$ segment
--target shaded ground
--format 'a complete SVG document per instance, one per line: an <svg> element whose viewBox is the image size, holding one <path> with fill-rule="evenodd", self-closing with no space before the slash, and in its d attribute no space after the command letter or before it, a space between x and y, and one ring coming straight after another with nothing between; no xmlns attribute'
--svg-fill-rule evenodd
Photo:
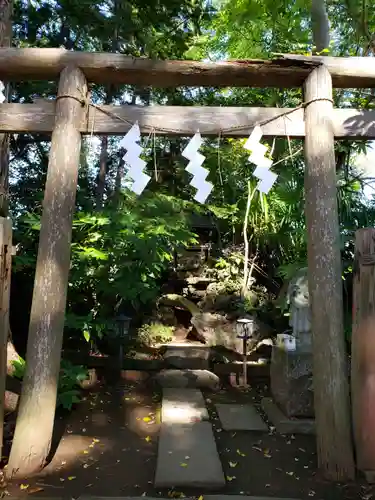
<svg viewBox="0 0 375 500"><path fill-rule="evenodd" d="M160 396L145 382L121 382L114 387L103 385L95 392L90 393L66 421L60 419L57 428L64 433L51 464L37 477L8 485L6 491L13 496L64 497L76 498L81 495L114 496L198 496L205 492L199 491L155 491L153 485L156 462ZM371 489L360 484L342 485L332 485L322 481L316 471L315 438L310 436L283 436L272 433L224 432L214 410L214 402L248 402L259 403L262 389L257 390L247 394L231 388L216 394L205 394L215 431L218 449L227 479L227 486L219 493L228 494L240 494L299 499L303 500L313 498L321 500L369 500L373 498Z"/></svg>
<svg viewBox="0 0 375 500"><path fill-rule="evenodd" d="M153 392L143 383L122 382L113 388L103 385L95 392L88 394L86 398L67 419L65 431L52 461L38 477L8 485L6 489L11 495L34 495L40 497L64 497L69 496L76 498L81 495L114 496L140 495L153 493L153 484L157 447L159 395ZM59 421L58 427L63 427L63 421Z"/></svg>
<svg viewBox="0 0 375 500"><path fill-rule="evenodd" d="M274 433L272 429L268 434L257 432L227 432L221 429L220 421L215 411L214 403L252 403L256 405L263 418L267 420L260 408L260 402L262 395L269 395L265 387L258 387L250 392L243 392L233 389L215 394L205 394L214 427L217 445L227 479L226 494L238 494L299 499L303 500L313 498L321 500L367 500L375 498L374 490L363 483L339 484L332 484L323 480L317 471L315 436L292 435L286 436Z"/></svg>

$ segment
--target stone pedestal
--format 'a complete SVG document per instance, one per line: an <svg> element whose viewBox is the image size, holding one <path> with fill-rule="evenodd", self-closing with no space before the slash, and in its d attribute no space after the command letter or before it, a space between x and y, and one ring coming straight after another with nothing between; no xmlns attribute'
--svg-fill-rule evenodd
<svg viewBox="0 0 375 500"><path fill-rule="evenodd" d="M314 417L314 409L312 379L312 354L310 349L304 349L303 346L299 346L296 351L287 351L274 345L272 352L271 364L270 368L271 390L274 400L286 417L297 417L310 418Z"/></svg>

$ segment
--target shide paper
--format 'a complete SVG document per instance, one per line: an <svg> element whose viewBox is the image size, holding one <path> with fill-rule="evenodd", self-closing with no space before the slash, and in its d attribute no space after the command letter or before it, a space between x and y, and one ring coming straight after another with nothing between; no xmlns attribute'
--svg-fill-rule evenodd
<svg viewBox="0 0 375 500"><path fill-rule="evenodd" d="M277 175L269 170L273 163L272 159L265 157L265 153L267 152L267 147L259 142L263 136L262 131L260 126L256 126L245 143L244 148L252 152L248 159L252 163L256 165L253 175L260 180L259 181L257 188L261 193L268 194L268 193L276 181Z"/></svg>
<svg viewBox="0 0 375 500"><path fill-rule="evenodd" d="M190 185L197 189L194 199L199 203L203 204L206 200L213 189L213 185L205 180L210 172L201 166L205 160L205 157L200 153L198 151L202 144L202 139L200 134L196 133L189 142L182 152L182 156L188 159L189 163L186 168L186 171L193 175Z"/></svg>
<svg viewBox="0 0 375 500"><path fill-rule="evenodd" d="M129 187L132 191L138 195L141 194L147 185L151 178L143 172L146 166L146 162L139 157L143 153L143 148L138 143L141 138L140 130L138 124L134 124L131 128L119 143L120 147L126 149L126 153L123 158L129 168L127 173L131 180Z"/></svg>

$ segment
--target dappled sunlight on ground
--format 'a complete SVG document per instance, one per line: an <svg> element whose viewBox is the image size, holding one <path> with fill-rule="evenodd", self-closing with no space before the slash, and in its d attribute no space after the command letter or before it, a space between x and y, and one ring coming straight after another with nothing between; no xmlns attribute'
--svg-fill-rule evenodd
<svg viewBox="0 0 375 500"><path fill-rule="evenodd" d="M153 479L156 461L159 416L158 406L159 396L143 383L131 383L121 382L114 387L103 387L96 392L90 393L67 418L66 422L58 421L58 425L65 429L52 460L42 472L28 480L15 481L7 486L6 491L13 497L22 497L34 492L36 497L69 497L76 498L81 495L108 496L139 496L145 493L152 496L153 490Z"/></svg>
<svg viewBox="0 0 375 500"><path fill-rule="evenodd" d="M80 435L74 435L70 434L63 437L60 442L55 454L52 459L52 460L38 476L41 477L55 473L57 471L61 471L77 464L89 464L93 461L97 461L100 455L111 450L113 446L113 441L105 438L98 439L97 437Z"/></svg>
<svg viewBox="0 0 375 500"><path fill-rule="evenodd" d="M157 434L159 431L160 414L159 411L152 411L150 406L145 407L143 406L138 406L130 408L125 407L124 411L125 415L124 421L129 430L141 436L145 436Z"/></svg>

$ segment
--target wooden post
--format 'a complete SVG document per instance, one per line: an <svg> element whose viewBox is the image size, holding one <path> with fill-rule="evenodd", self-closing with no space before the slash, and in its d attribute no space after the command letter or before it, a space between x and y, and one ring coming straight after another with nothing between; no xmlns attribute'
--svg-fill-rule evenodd
<svg viewBox="0 0 375 500"><path fill-rule="evenodd" d="M375 422L375 228L370 228L357 230L355 240L355 258L353 270L353 318L351 372L353 425L356 449L357 467L366 474L368 480L374 483L375 473L375 434L374 430Z"/></svg>
<svg viewBox="0 0 375 500"><path fill-rule="evenodd" d="M1 133L0 136L0 216L5 218L8 214L9 195L8 191L9 179L9 134ZM0 47L5 48L11 47L12 35L12 24L13 4L13 0L0 0ZM6 98L5 103L9 101L10 88L9 83L3 82L5 89L3 92Z"/></svg>
<svg viewBox="0 0 375 500"><path fill-rule="evenodd" d="M12 228L11 222L4 219L8 216L9 194L9 134L5 133L0 133L0 221L1 227L0 231L1 259L0 265L2 270L2 276L0 279L0 299L1 303L0 320L0 427L0 453L3 445L4 412L5 396L5 384L7 369L7 346L9 327L10 272L11 260L11 246ZM12 35L12 26L13 0L0 0L0 47L5 48L11 47ZM10 86L8 82L3 81L4 88L3 93L6 98L5 102L9 102L10 90ZM9 255L9 263L6 251ZM10 242L7 240L10 236Z"/></svg>
<svg viewBox="0 0 375 500"><path fill-rule="evenodd" d="M306 135L305 140L305 208L307 225L309 285L312 317L313 351L313 373L318 462L327 479L340 481L352 479L355 475L351 436L351 426L343 320L342 280L335 161L332 119L333 106L332 99L332 79L326 67L322 65L312 71L305 83L305 100L308 104L305 110Z"/></svg>
<svg viewBox="0 0 375 500"><path fill-rule="evenodd" d="M0 366L1 370L0 381L0 424L0 453L2 457L3 437L4 405L5 393L7 358L7 346L9 327L9 309L10 293L11 271L12 241L12 223L10 219L0 218Z"/></svg>
<svg viewBox="0 0 375 500"><path fill-rule="evenodd" d="M27 347L26 368L15 432L8 466L7 475L14 477L28 475L42 468L49 453L54 422L58 379L59 375L69 270L73 212L74 212L81 144L80 127L85 111L81 101L87 93L86 79L80 69L73 67L67 67L61 72L58 94L61 98L56 103L56 120L52 138L43 206L39 244Z"/></svg>

